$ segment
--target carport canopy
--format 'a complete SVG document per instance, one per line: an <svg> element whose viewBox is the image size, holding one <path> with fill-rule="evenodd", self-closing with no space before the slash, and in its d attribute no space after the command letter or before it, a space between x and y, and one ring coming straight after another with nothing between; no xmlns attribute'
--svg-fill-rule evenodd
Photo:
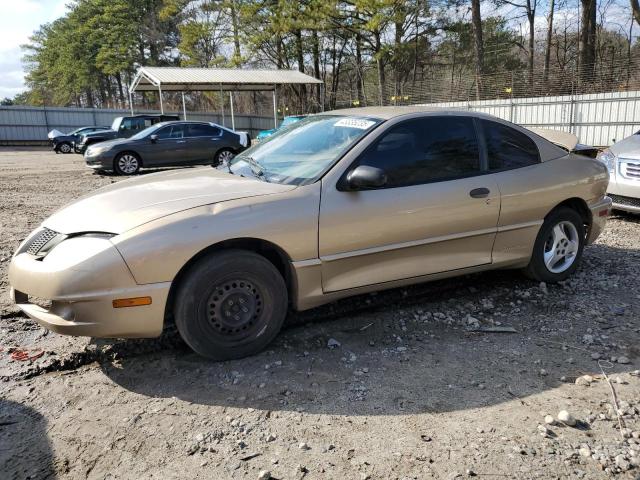
<svg viewBox="0 0 640 480"><path fill-rule="evenodd" d="M209 91L230 92L230 100L232 123L234 129L233 92L238 91L273 91L274 127L277 128L277 104L276 93L278 85L293 84L324 84L321 80L295 70L259 69L203 68L181 67L140 67L137 72L129 88L130 102L133 115L133 106L131 93L135 91L158 91L161 111L163 113L162 91L182 91L183 111L186 120L186 110L184 98L184 92L199 91ZM224 105L222 114L224 120Z"/></svg>

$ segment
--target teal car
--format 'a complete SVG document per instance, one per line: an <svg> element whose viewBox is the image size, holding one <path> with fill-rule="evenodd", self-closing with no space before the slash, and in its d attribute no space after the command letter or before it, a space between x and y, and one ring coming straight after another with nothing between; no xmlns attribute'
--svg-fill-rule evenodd
<svg viewBox="0 0 640 480"><path fill-rule="evenodd" d="M256 140L260 141L272 135L277 131L282 128L286 127L299 121L306 117L306 115L297 115L295 116L286 116L281 123L278 128L260 131L256 137Z"/></svg>

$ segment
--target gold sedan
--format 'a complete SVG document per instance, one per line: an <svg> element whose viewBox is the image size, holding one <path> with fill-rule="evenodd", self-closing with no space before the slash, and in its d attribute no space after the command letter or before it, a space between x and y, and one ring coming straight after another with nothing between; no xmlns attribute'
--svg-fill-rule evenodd
<svg viewBox="0 0 640 480"><path fill-rule="evenodd" d="M101 337L150 337L159 335L167 321L175 321L182 337L196 352L214 359L238 358L261 351L277 335L289 309L303 310L356 294L497 268L520 268L537 281L554 282L564 280L578 268L584 246L594 241L603 228L612 204L606 193L609 172L601 162L573 154L536 133L491 116L468 112L417 107L383 107L335 111L307 117L214 169L209 167L153 174L111 185L84 197L53 214L20 245L10 264L9 277L13 299L26 314L54 332Z"/></svg>

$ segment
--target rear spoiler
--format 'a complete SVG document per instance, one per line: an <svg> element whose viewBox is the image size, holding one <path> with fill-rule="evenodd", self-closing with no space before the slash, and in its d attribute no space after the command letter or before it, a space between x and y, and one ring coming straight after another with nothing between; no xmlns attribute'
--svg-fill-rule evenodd
<svg viewBox="0 0 640 480"><path fill-rule="evenodd" d="M574 134L562 131L548 129L534 128L527 128L532 132L557 145L565 149L570 152L573 151L578 143L578 137Z"/></svg>

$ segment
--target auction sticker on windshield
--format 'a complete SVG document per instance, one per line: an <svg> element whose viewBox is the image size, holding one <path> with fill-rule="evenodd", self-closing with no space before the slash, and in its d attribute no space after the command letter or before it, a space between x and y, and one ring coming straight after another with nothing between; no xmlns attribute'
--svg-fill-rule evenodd
<svg viewBox="0 0 640 480"><path fill-rule="evenodd" d="M375 122L370 120L358 119L349 118L345 118L340 120L333 125L336 127L344 127L361 129L365 130L369 128L375 124Z"/></svg>

